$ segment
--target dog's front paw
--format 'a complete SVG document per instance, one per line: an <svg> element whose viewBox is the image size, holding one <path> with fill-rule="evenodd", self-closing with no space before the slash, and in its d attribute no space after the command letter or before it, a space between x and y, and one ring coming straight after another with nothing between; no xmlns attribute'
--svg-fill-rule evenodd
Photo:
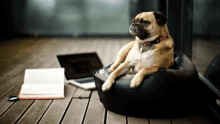
<svg viewBox="0 0 220 124"><path fill-rule="evenodd" d="M107 80L102 86L102 91L105 92L111 89L111 88L113 84L114 83Z"/></svg>
<svg viewBox="0 0 220 124"><path fill-rule="evenodd" d="M138 78L136 75L131 81L130 86L131 88L135 88L139 87L143 79L142 78Z"/></svg>
<svg viewBox="0 0 220 124"><path fill-rule="evenodd" d="M111 73L111 72L115 71L110 68L106 70L108 71L107 72Z"/></svg>
<svg viewBox="0 0 220 124"><path fill-rule="evenodd" d="M107 72L111 73L112 72L117 68L117 66L113 64L114 65L110 65L112 66L108 69L107 68Z"/></svg>
<svg viewBox="0 0 220 124"><path fill-rule="evenodd" d="M112 67L108 69L107 68L107 72L112 73L115 69L116 68L112 68Z"/></svg>

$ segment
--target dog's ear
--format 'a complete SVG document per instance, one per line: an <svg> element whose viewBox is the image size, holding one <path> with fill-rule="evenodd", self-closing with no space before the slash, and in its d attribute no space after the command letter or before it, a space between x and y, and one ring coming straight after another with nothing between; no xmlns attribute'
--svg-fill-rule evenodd
<svg viewBox="0 0 220 124"><path fill-rule="evenodd" d="M162 13L158 12L153 12L156 20L158 24L162 26L166 23L167 19Z"/></svg>

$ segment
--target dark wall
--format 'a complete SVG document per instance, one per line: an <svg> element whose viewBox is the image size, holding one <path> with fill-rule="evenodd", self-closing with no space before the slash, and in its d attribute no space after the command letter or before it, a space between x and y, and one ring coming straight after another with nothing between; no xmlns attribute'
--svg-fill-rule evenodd
<svg viewBox="0 0 220 124"><path fill-rule="evenodd" d="M1 38L5 38L16 37L18 34L19 36L20 31L22 31L24 26L24 10L27 0L3 0L0 2L1 8L0 14L1 18L0 22L1 26L0 31L0 36Z"/></svg>
<svg viewBox="0 0 220 124"><path fill-rule="evenodd" d="M193 24L193 35L196 36L217 37L220 38L220 5L220 1L216 0L194 0L194 7Z"/></svg>
<svg viewBox="0 0 220 124"><path fill-rule="evenodd" d="M0 31L0 37L6 37L10 36L10 35L13 31L12 27L11 16L10 11L11 13L11 9L10 2L11 4L10 0L5 1L7 0L2 1L4 0L0 1L0 10L1 8L0 13L1 18L0 23L0 28L1 26Z"/></svg>

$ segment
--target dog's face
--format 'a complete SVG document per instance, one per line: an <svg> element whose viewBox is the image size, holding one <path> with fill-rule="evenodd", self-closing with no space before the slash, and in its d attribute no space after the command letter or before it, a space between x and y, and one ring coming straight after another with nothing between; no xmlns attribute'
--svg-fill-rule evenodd
<svg viewBox="0 0 220 124"><path fill-rule="evenodd" d="M129 31L133 36L137 36L141 39L144 39L149 38L154 36L159 35L160 30L165 24L167 20L165 16L163 16L163 14L159 12L145 12L138 14L133 20L131 25L129 29Z"/></svg>

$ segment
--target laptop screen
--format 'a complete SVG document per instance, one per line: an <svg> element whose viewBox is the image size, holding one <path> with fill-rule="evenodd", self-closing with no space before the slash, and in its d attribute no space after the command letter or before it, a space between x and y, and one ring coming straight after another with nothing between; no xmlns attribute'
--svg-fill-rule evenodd
<svg viewBox="0 0 220 124"><path fill-rule="evenodd" d="M61 67L65 68L65 75L67 79L67 80L74 79L90 77L92 77L92 73L96 70L97 70L103 67L102 63L101 62L96 53L84 53L82 54L77 54L61 55L57 55L58 60L61 66Z"/></svg>

